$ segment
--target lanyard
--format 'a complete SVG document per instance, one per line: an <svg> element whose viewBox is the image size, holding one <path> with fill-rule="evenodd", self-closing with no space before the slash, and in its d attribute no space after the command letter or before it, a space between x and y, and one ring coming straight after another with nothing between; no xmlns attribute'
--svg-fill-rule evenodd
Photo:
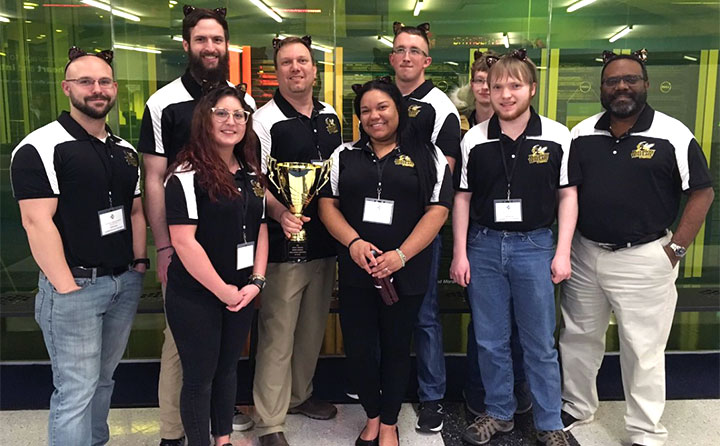
<svg viewBox="0 0 720 446"><path fill-rule="evenodd" d="M501 154L501 159L503 164L505 176L507 183L507 199L510 200L511 188L511 184L515 169L518 158L518 153L521 147L525 140L525 135L523 134L515 144L515 150L512 156L513 160L511 169L509 171L505 153L505 149L503 141L503 135L501 134L498 140Z"/></svg>
<svg viewBox="0 0 720 446"><path fill-rule="evenodd" d="M107 188L108 192L109 207L113 207L112 192L112 187L114 174L113 163L114 156L112 153L112 147L108 142L111 136L109 132L103 145L105 156L104 158L97 149L95 141L92 141L94 151L98 156L108 179L108 184Z"/></svg>
<svg viewBox="0 0 720 446"><path fill-rule="evenodd" d="M396 146L381 162L377 157L373 151L372 154L377 170L378 174L377 193L377 198L379 201L381 197L382 187L382 178L385 166L387 162L398 148Z"/></svg>
<svg viewBox="0 0 720 446"><path fill-rule="evenodd" d="M242 231L243 243L247 243L246 230L246 218L249 206L250 195L247 191L253 187L248 185L247 176L245 171L242 169L239 171L242 176L241 187L241 196L242 204L238 212L240 225ZM237 175L237 173L233 176Z"/></svg>

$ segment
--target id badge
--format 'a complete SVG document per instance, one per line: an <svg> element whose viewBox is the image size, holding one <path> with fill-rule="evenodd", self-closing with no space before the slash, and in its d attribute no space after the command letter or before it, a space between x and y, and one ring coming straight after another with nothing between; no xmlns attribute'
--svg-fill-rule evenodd
<svg viewBox="0 0 720 446"><path fill-rule="evenodd" d="M522 199L508 199L506 200L494 200L495 222L522 222Z"/></svg>
<svg viewBox="0 0 720 446"><path fill-rule="evenodd" d="M386 200L370 198L366 198L365 201L363 216L363 221L368 222L387 225L391 225L393 220L394 204L394 200Z"/></svg>
<svg viewBox="0 0 720 446"><path fill-rule="evenodd" d="M105 236L111 234L123 231L126 229L123 206L118 206L98 211L101 236Z"/></svg>
<svg viewBox="0 0 720 446"><path fill-rule="evenodd" d="M236 264L236 269L239 270L247 268L253 266L254 262L254 242L249 242L245 243L241 243L237 245Z"/></svg>

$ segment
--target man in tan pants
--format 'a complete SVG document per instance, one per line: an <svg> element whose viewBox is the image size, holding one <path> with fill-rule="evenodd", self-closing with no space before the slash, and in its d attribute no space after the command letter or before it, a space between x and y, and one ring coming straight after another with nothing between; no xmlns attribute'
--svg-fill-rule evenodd
<svg viewBox="0 0 720 446"><path fill-rule="evenodd" d="M262 446L288 446L283 432L286 413L300 413L315 419L330 419L338 412L333 405L312 399L312 380L325 331L335 273L335 243L317 216L317 198L304 210L302 219L295 218L277 199L279 192L270 185L267 196L268 228L270 241L267 283L262 295L259 315L257 356L253 393L257 416L257 432ZM254 129L261 142L263 171L267 174L267 159L271 156L281 162L313 162L328 159L335 148L342 143L338 117L331 105L312 99L313 85L317 71L310 47L310 36L301 38L292 37L273 41L278 88L272 100L258 110L254 117ZM307 240L304 256L289 256L286 237L305 229Z"/></svg>

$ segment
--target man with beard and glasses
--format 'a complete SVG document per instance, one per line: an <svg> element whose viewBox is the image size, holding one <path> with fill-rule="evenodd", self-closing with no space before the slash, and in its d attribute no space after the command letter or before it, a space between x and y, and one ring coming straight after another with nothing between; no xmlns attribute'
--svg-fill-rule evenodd
<svg viewBox="0 0 720 446"><path fill-rule="evenodd" d="M54 446L85 446L106 444L110 438L107 420L114 383L113 374L124 352L141 293L144 273L149 264L146 254L146 225L140 194L140 175L138 154L132 146L113 134L105 122L105 117L115 103L117 88L111 65L112 51L90 54L72 47L61 88L70 101L70 112L62 112L57 120L36 130L23 139L12 153L11 180L14 196L18 201L31 252L40 269L35 317L42 331L52 367L54 391L51 397L47 444Z"/></svg>
<svg viewBox="0 0 720 446"><path fill-rule="evenodd" d="M183 10L185 15L182 28L183 48L188 55L188 66L184 74L159 90L148 99L143 116L138 148L143 154L143 165L145 172L145 201L148 220L153 234L157 255L157 275L163 287L163 297L167 278L167 272L173 252L166 220L164 183L167 167L173 163L178 153L189 139L193 112L197 103L208 88L228 83L228 27L225 8L210 10L186 5ZM184 434L180 413L180 394L182 383L182 369L176 346L171 332L166 325L162 350L158 392L161 426L161 446L183 445ZM251 417L238 412L233 421L233 429L238 430L249 430L253 424ZM255 101L245 93L244 100L254 109Z"/></svg>
<svg viewBox="0 0 720 446"><path fill-rule="evenodd" d="M660 422L665 402L664 351L672 324L677 297L676 283L678 264L703 223L714 196L705 156L690 130L679 121L653 109L646 101L649 84L645 62L647 53L642 50L631 55L615 55L607 51L601 77L601 102L606 111L584 120L573 129L568 175L571 183L578 184L579 213L578 234L573 241L571 259L573 275L562 288L561 305L565 328L561 330L559 346L562 357L564 388L563 422L565 430L592 421L598 406L596 378L605 350L605 339L611 312L615 314L619 333L621 370L626 403L625 425L630 444L656 446L666 443L667 431ZM668 230L678 215L681 191L687 194L687 203L674 233Z"/></svg>

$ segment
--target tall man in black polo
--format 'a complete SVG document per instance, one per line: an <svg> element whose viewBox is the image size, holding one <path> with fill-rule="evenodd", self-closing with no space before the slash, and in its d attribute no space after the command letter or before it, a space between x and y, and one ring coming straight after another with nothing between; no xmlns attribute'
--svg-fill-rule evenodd
<svg viewBox="0 0 720 446"><path fill-rule="evenodd" d="M178 153L189 138L193 112L207 85L226 83L228 76L228 27L225 17L225 8L210 10L185 5L182 33L184 50L188 55L188 68L184 74L159 90L148 99L143 116L138 148L144 155L146 209L157 252L157 275L164 287L167 281L167 271L173 251L166 221L164 184L167 167L174 162ZM170 329L166 326L161 356L161 364L158 388L161 446L181 445L184 434L179 407L182 382L182 370L176 346ZM235 430L245 430L252 427L252 420L246 415L238 413L232 422ZM255 109L255 103L247 93L244 100Z"/></svg>
<svg viewBox="0 0 720 446"><path fill-rule="evenodd" d="M13 151L11 165L11 180L32 254L40 269L36 307L36 319L41 328L52 366L54 390L50 402L48 444L52 446L85 446L106 444L109 439L107 419L114 384L113 373L123 354L140 297L144 272L149 263L146 257L146 225L140 198L138 156L132 145L113 135L104 119L115 103L117 88L113 76L111 51L89 55L73 47L62 84L63 93L70 98L70 112L63 112L58 119L28 135Z"/></svg>
<svg viewBox="0 0 720 446"><path fill-rule="evenodd" d="M658 446L666 443L667 431L660 423L665 401L664 351L672 324L677 296L675 283L678 273L678 263L701 227L714 196L706 159L691 132L679 121L652 109L646 102L649 83L643 50L633 55L616 56L608 52L601 76L601 102L606 111L584 120L574 128L569 167L570 181L578 184L579 202L578 236L573 241L571 260L573 275L563 288L561 304L565 328L561 331L560 342L563 371L563 420L566 430L592 420L599 404L595 380L604 354L605 338L611 312L615 313L620 339L620 360L626 403L625 426L630 442L635 445ZM689 196L675 233L667 229L677 218L681 190Z"/></svg>
<svg viewBox="0 0 720 446"><path fill-rule="evenodd" d="M405 99L410 120L407 131L418 132L441 149L447 159L451 172L460 156L460 119L457 110L450 99L429 80L425 80L425 69L433 62L429 54L428 23L415 27L394 23L395 36L390 61L395 71L395 82ZM419 313L414 338L417 360L420 408L415 429L428 433L439 432L443 426L443 409L441 403L445 393L446 383L442 327L439 317L437 279L442 245L439 233L432 244L432 264L428 288Z"/></svg>
<svg viewBox="0 0 720 446"><path fill-rule="evenodd" d="M325 330L335 273L335 244L317 215L317 199L313 200L300 220L276 199L278 191L271 187L267 196L268 227L270 244L266 286L263 292L258 328L258 347L253 393L258 422L257 428L261 446L282 446L288 444L283 432L286 413L301 413L315 419L328 419L336 416L336 407L312 398L312 381ZM267 160L270 155L279 162L309 162L328 159L341 142L340 122L333 106L313 99L313 86L317 70L310 46L310 36L274 40L274 59L279 87L272 100L258 110L254 118L254 129L261 141L263 173L267 173ZM286 238L302 229L307 232L307 261L303 263L288 263Z"/></svg>

